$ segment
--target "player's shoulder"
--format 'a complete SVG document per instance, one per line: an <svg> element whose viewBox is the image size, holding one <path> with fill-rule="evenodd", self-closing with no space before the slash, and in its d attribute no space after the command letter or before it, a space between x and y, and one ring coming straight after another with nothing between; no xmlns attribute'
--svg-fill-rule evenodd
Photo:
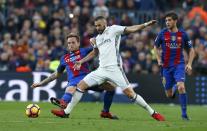
<svg viewBox="0 0 207 131"><path fill-rule="evenodd" d="M113 25L107 27L111 29L122 27L126 27L125 26L113 24Z"/></svg>
<svg viewBox="0 0 207 131"><path fill-rule="evenodd" d="M60 62L64 62L64 58L65 60L68 56L69 57L68 53L66 53L60 57Z"/></svg>
<svg viewBox="0 0 207 131"><path fill-rule="evenodd" d="M169 31L168 30L167 28L166 28L164 28L158 33L162 34Z"/></svg>
<svg viewBox="0 0 207 131"><path fill-rule="evenodd" d="M61 60L70 55L67 53L66 53L60 57Z"/></svg>
<svg viewBox="0 0 207 131"><path fill-rule="evenodd" d="M187 34L185 30L183 28L179 28L179 32L180 32L186 35Z"/></svg>
<svg viewBox="0 0 207 131"><path fill-rule="evenodd" d="M86 47L80 48L80 52L86 52L94 50L93 49L93 47L91 46Z"/></svg>
<svg viewBox="0 0 207 131"><path fill-rule="evenodd" d="M163 28L163 30L162 28L158 34L158 37L161 37L163 35L165 35L163 34L169 30L167 28Z"/></svg>

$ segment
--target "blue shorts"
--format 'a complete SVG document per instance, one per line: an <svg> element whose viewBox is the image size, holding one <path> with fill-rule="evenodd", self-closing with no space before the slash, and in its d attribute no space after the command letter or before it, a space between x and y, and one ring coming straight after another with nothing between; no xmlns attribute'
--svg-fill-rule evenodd
<svg viewBox="0 0 207 131"><path fill-rule="evenodd" d="M77 84L87 75L82 75L78 76L72 79L68 82L67 86L77 86Z"/></svg>
<svg viewBox="0 0 207 131"><path fill-rule="evenodd" d="M179 65L175 66L164 68L161 70L162 80L163 85L165 89L166 90L170 89L176 84L178 83L176 82L185 82L185 64L177 64Z"/></svg>

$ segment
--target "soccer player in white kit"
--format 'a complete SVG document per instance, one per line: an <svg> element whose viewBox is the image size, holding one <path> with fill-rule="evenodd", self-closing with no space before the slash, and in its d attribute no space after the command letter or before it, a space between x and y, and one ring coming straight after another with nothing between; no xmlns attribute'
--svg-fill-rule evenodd
<svg viewBox="0 0 207 131"><path fill-rule="evenodd" d="M150 21L143 24L130 26L121 26L117 25L107 26L107 22L105 18L101 16L100 16L95 19L95 27L99 34L95 39L93 37L91 40L91 44L92 44L94 48L92 52L87 56L75 64L74 69L80 69L82 63L86 62L90 60L94 57L98 55L99 55L99 66L97 70L93 71L86 76L77 86L77 90L74 94L71 103L70 102L65 110L59 109L61 110L52 110L51 112L55 115L59 117L68 117L71 112L73 108L80 100L85 90L86 89L95 85L99 85L107 81L109 81L115 84L119 87L122 88L124 94L126 95L133 101L148 111L151 116L155 119L159 121L164 121L165 119L163 116L150 107L140 95L136 94L132 88L131 88L124 72L122 68L122 61L121 57L119 53L119 49L121 37L122 34L127 33L131 33L136 32L148 26L155 24L157 22L154 20Z"/></svg>

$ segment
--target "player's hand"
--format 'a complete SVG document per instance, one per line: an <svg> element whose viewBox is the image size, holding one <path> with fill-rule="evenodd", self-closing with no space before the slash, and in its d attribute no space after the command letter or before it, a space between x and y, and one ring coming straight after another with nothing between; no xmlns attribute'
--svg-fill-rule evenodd
<svg viewBox="0 0 207 131"><path fill-rule="evenodd" d="M41 86L41 84L39 83L34 83L30 86L33 88L35 88Z"/></svg>
<svg viewBox="0 0 207 131"><path fill-rule="evenodd" d="M90 43L93 45L97 44L96 43L96 39L94 38L90 38Z"/></svg>
<svg viewBox="0 0 207 131"><path fill-rule="evenodd" d="M160 60L158 60L158 66L162 67L163 65L162 61Z"/></svg>
<svg viewBox="0 0 207 131"><path fill-rule="evenodd" d="M191 64L187 64L185 68L185 70L188 74L189 73L192 71L192 67Z"/></svg>
<svg viewBox="0 0 207 131"><path fill-rule="evenodd" d="M81 61L76 61L73 67L75 71L76 70L80 70L82 63Z"/></svg>
<svg viewBox="0 0 207 131"><path fill-rule="evenodd" d="M147 21L147 26L150 26L156 24L158 22L156 20L152 20L148 22Z"/></svg>

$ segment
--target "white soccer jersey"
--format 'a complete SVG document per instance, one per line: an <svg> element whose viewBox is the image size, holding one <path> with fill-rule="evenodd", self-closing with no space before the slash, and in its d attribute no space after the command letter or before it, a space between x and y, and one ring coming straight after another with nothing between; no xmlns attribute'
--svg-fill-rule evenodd
<svg viewBox="0 0 207 131"><path fill-rule="evenodd" d="M115 65L122 66L122 62L121 57L119 53L119 49L121 37L121 34L123 34L125 27L126 26L113 25L106 27L106 28L103 33L98 35L96 38L96 43L95 47L98 48L99 52L99 66L102 67L112 66Z"/></svg>

